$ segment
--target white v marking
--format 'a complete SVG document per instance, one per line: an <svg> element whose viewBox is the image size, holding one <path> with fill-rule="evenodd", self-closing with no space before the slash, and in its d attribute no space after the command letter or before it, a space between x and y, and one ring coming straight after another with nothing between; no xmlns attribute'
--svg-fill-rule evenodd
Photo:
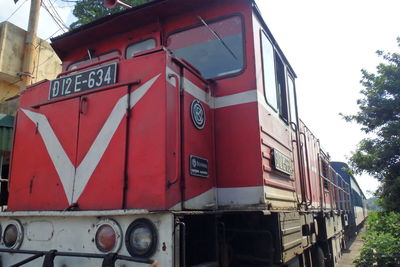
<svg viewBox="0 0 400 267"><path fill-rule="evenodd" d="M128 94L126 94L117 101L114 107L99 133L92 144L84 158L76 169L70 160L53 130L48 120L45 115L20 108L31 121L37 125L40 134L50 157L59 176L70 205L78 200L89 180L96 168L123 118L127 112ZM137 103L147 92L160 75L159 74L134 91L130 93L130 105L129 109L133 108Z"/></svg>

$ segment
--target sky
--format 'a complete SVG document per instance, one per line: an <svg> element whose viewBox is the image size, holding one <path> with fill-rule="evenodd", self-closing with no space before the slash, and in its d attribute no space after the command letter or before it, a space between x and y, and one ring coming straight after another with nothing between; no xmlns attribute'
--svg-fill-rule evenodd
<svg viewBox="0 0 400 267"><path fill-rule="evenodd" d="M396 37L400 36L400 0L302 0L257 0L258 5L268 26L297 74L296 86L298 99L299 115L306 124L320 140L324 150L330 154L333 161L347 161L359 141L365 136L358 125L344 121L338 113L353 114L358 110L356 102L361 97L360 92L361 69L365 69L371 72L375 72L377 64L382 61L376 54L375 50L398 51ZM18 7L23 6L8 20L22 28L27 29L30 0L21 0L15 5L13 0L1 0L0 9L0 22L6 20ZM63 33L42 7L38 33L42 39L47 39L51 36ZM63 21L68 25L74 20L69 3L58 0L51 0L54 4ZM373 178L367 175L355 176L365 194L371 196L368 192L377 190L378 182ZM50 0L43 0L48 5Z"/></svg>

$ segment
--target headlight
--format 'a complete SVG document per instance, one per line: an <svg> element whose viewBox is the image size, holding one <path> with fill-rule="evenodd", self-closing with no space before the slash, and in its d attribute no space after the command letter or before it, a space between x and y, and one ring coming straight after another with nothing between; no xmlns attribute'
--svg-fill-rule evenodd
<svg viewBox="0 0 400 267"><path fill-rule="evenodd" d="M15 249L19 248L22 243L23 236L23 232L21 224L17 221L13 220L9 222L4 231L3 240L4 245L9 248Z"/></svg>
<svg viewBox="0 0 400 267"><path fill-rule="evenodd" d="M112 252L116 252L120 249L121 245L122 232L118 224L114 220L108 219L104 219L97 224L95 234L95 242L96 246L100 251L105 253Z"/></svg>
<svg viewBox="0 0 400 267"><path fill-rule="evenodd" d="M150 220L143 218L136 220L129 225L125 238L125 241L128 252L133 256L142 257L149 257L154 254L157 247L157 240L158 240L156 227L154 225Z"/></svg>

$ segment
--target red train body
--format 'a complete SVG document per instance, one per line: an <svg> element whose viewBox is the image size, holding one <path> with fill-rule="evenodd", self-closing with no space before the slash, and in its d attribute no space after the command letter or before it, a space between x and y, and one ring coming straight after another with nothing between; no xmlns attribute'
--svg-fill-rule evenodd
<svg viewBox="0 0 400 267"><path fill-rule="evenodd" d="M320 147L319 141L298 117L294 79L295 74L264 22L253 1L245 0L158 0L95 21L54 39L52 45L63 62L63 70L58 79L35 84L22 94L17 118L11 166L8 208L1 218L1 226L14 225L17 229L25 229L15 243L4 247L3 264L8 266L24 259L18 251L46 256L43 264L50 261L57 266L99 266L103 257L103 266L134 266L146 263L162 266L307 266L334 265L344 244L348 215L351 211L348 183L329 166L329 159ZM99 236L104 225L114 231L112 245L104 249ZM30 261L31 266L43 266L39 261Z"/></svg>

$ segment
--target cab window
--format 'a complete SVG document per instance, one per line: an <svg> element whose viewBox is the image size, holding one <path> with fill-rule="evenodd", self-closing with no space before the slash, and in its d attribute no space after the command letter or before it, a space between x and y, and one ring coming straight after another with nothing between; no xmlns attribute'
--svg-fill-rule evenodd
<svg viewBox="0 0 400 267"><path fill-rule="evenodd" d="M267 37L264 32L261 33L262 49L263 75L264 87L264 92L267 103L276 111L278 110L277 94L276 85L275 68L274 55L274 51L273 47L271 43Z"/></svg>
<svg viewBox="0 0 400 267"><path fill-rule="evenodd" d="M282 60L275 50L271 42L264 31L261 31L261 37L262 59L263 70L264 92L267 103L276 111L278 112L282 120L288 123L289 117L288 104L287 100L286 75L286 71L285 66Z"/></svg>
<svg viewBox="0 0 400 267"><path fill-rule="evenodd" d="M67 71L73 70L79 68L93 64L99 62L109 59L111 59L115 57L119 57L120 56L120 52L117 50L113 50L115 51L112 51L95 56L91 55L90 58L83 59L72 63L67 67ZM108 64L114 61L109 61L111 62L107 62L107 64Z"/></svg>
<svg viewBox="0 0 400 267"><path fill-rule="evenodd" d="M287 97L286 82L285 67L280 57L276 55L275 57L276 65L277 90L278 96L278 107L280 116L287 124L288 120L288 108Z"/></svg>
<svg viewBox="0 0 400 267"><path fill-rule="evenodd" d="M128 46L126 50L126 58L129 59L134 57L136 53L137 53L152 49L156 47L156 40L151 38L152 39L148 39L138 42L134 43Z"/></svg>
<svg viewBox="0 0 400 267"><path fill-rule="evenodd" d="M177 32L170 35L167 40L167 46L177 57L185 60L199 70L203 77L207 79L217 78L238 73L244 68L244 51L242 26L242 22L240 16L234 16L229 18L212 22L204 22L199 26Z"/></svg>

